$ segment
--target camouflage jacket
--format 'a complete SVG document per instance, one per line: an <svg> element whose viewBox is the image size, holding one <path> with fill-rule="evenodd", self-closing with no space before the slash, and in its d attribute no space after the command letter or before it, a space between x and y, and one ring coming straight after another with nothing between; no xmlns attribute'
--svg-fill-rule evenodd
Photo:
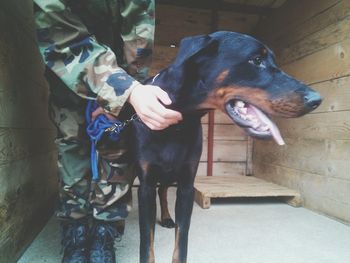
<svg viewBox="0 0 350 263"><path fill-rule="evenodd" d="M35 18L40 52L46 65L64 82L67 87L81 97L87 99L95 99L107 111L117 115L129 96L131 89L146 77L151 60L154 34L154 0L34 0L35 6Z"/></svg>

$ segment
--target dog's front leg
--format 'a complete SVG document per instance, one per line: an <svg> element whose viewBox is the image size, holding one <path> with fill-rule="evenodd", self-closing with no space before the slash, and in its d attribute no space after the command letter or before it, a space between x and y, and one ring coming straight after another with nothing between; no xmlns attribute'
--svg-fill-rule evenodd
<svg viewBox="0 0 350 263"><path fill-rule="evenodd" d="M140 263L155 263L154 252L154 232L156 216L156 187L145 182L141 182L141 184L138 190L139 217L140 237Z"/></svg>
<svg viewBox="0 0 350 263"><path fill-rule="evenodd" d="M188 233L189 229L192 212L193 206L194 194L194 190L193 183L188 184L184 185L179 183L177 191L177 195L175 211L176 217L175 240L175 245L172 262L175 263L186 263L187 259Z"/></svg>

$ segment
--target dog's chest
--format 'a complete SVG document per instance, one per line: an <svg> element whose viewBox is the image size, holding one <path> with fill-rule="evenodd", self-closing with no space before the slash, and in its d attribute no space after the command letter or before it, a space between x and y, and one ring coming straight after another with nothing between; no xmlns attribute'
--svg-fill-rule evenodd
<svg viewBox="0 0 350 263"><path fill-rule="evenodd" d="M178 126L180 127L175 126L169 129L159 132L148 132L145 137L145 133L142 132L138 138L138 158L147 162L148 164L156 166L160 168L165 172L169 172L181 167L184 164L189 163L198 162L202 151L202 130L199 122Z"/></svg>

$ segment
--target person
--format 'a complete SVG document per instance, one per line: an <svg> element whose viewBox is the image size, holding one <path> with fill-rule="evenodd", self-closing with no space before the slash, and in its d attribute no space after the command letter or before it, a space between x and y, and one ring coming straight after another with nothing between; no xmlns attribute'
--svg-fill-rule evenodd
<svg viewBox="0 0 350 263"><path fill-rule="evenodd" d="M97 102L99 106L92 114L92 118L104 113L109 118L116 118L127 102L133 106L141 121L151 129L160 130L178 122L182 117L180 113L166 108L171 102L169 96L160 87L141 84L148 74L152 56L155 22L154 10L155 6L154 0L34 0L34 11L39 49L47 69L46 75L50 88L50 114L59 131L57 136L59 189L59 205L57 215L61 220L62 242L64 249L63 262L115 262L114 240L122 234L122 225L130 210L130 186L133 180L130 175L125 142L121 141L112 147L100 147L99 152L99 181L91 183L90 153L89 142L86 133L86 121L84 117L87 101L92 100Z"/></svg>

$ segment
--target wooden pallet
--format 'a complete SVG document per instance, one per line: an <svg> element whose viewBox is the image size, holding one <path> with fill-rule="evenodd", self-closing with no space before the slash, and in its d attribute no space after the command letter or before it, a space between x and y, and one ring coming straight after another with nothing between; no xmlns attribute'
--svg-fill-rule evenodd
<svg viewBox="0 0 350 263"><path fill-rule="evenodd" d="M211 203L211 198L247 197L281 197L289 204L296 207L301 206L301 200L300 195L297 191L251 176L197 176L195 182L195 200L202 208L206 209L210 207Z"/></svg>

